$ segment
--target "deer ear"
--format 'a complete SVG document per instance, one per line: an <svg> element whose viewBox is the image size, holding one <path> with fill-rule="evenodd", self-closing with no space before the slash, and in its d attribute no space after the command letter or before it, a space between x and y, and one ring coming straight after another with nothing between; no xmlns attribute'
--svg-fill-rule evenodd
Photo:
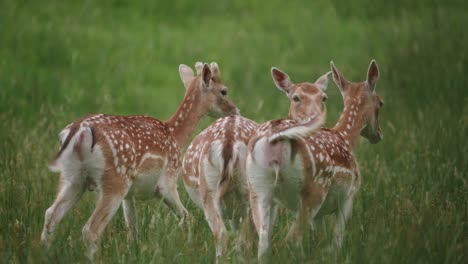
<svg viewBox="0 0 468 264"><path fill-rule="evenodd" d="M212 73L210 67L205 63L202 70L202 79L205 86L205 87L209 87L209 83L212 77Z"/></svg>
<svg viewBox="0 0 468 264"><path fill-rule="evenodd" d="M183 64L180 64L179 67L179 74L182 81L186 90L189 86L189 85L194 78L194 74L192 69L188 66Z"/></svg>
<svg viewBox="0 0 468 264"><path fill-rule="evenodd" d="M197 76L198 75L200 75L202 71L204 64L201 62L196 62L195 67Z"/></svg>
<svg viewBox="0 0 468 264"><path fill-rule="evenodd" d="M329 72L323 75L317 79L315 83L322 91L326 91L330 77L331 77L332 73L330 70Z"/></svg>
<svg viewBox="0 0 468 264"><path fill-rule="evenodd" d="M212 75L215 76L219 77L220 75L220 71L217 63L216 62L212 62L210 65L211 71L212 71Z"/></svg>
<svg viewBox="0 0 468 264"><path fill-rule="evenodd" d="M343 95L346 93L348 85L348 82L338 70L335 66L333 62L333 61L330 62L333 79L335 83L338 87Z"/></svg>
<svg viewBox="0 0 468 264"><path fill-rule="evenodd" d="M375 60L372 60L369 66L368 72L367 75L367 82L369 87L371 91L374 91L376 83L379 78L379 71Z"/></svg>
<svg viewBox="0 0 468 264"><path fill-rule="evenodd" d="M274 79L275 84L277 87L278 88L287 94L289 94L290 91L293 86L293 84L288 75L280 70L274 67L271 70L273 81Z"/></svg>

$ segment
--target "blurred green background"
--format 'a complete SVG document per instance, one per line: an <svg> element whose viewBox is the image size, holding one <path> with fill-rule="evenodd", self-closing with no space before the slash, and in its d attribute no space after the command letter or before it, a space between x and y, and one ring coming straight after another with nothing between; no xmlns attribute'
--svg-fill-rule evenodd
<svg viewBox="0 0 468 264"><path fill-rule="evenodd" d="M60 224L51 251L45 252L39 243L44 212L54 199L59 177L48 171L46 165L57 149L57 135L66 124L87 113L146 114L165 120L174 112L185 91L178 75L178 65L182 63L193 66L196 61L218 62L224 82L231 88L230 95L245 116L259 122L287 116L288 100L273 84L269 72L272 65L287 71L293 81L313 81L328 70L331 59L350 81L364 81L370 59L377 59L381 75L376 89L386 102L380 118L385 140L373 146L363 140L356 150L363 180L347 230L343 249L337 255L326 250L331 240L333 217L327 218L324 230L309 232L303 244L304 256L283 240L293 215L281 212L273 237L273 262L350 263L468 263L468 188L467 184L468 156L467 26L468 21L466 1L375 1L367 0L345 1L243 1L208 0L204 1L175 0L171 1L43 1L1 0L0 5L0 122L3 128L0 132L0 258L4 263L86 262L80 231L94 207L94 195L88 193ZM180 185L183 202L195 217L193 230L182 230L168 209L155 200L138 203L138 242L127 244L125 225L120 211L105 231L97 261L103 263L153 262L202 263L214 261L213 239L201 212L195 208ZM342 108L342 99L335 85L331 83L328 90L328 126L334 126ZM227 255L228 262L251 262L255 257L241 255L232 250ZM207 126L213 119L205 118L196 131Z"/></svg>

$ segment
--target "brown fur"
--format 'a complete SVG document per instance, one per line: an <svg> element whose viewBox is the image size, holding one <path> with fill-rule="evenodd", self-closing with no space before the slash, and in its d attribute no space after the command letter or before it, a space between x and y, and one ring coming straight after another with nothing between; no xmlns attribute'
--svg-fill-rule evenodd
<svg viewBox="0 0 468 264"><path fill-rule="evenodd" d="M90 146L82 146L86 135L80 134L73 149L81 162L87 158L97 146L101 149L104 161L103 169L98 156L94 165L90 169L96 171L102 170L102 176L99 172L92 175L68 175L66 180L75 182L67 185L61 183L58 197L52 206L46 212L44 228L41 237L42 242L49 246L51 239L51 234L63 216L79 198L86 187L91 190L100 187L97 205L91 217L82 231L88 251L88 257L92 257L97 248L96 241L127 195L134 182L138 181L140 177L148 177L157 182L152 191L163 199L178 216L183 217L188 213L181 203L177 191L177 178L181 163L180 157L181 149L194 129L201 117L209 113L215 113L221 116L235 113L239 111L220 90L225 89L217 71L215 80L209 67L205 63L202 73L193 78L193 72L188 66L182 65L178 69L183 82L187 89L184 99L174 115L169 120L165 122L146 116L119 116L96 114L86 116L73 122L64 129L69 129L69 135L62 140L60 149L55 160L51 163L54 165L81 128L88 128L80 131L91 131L92 141ZM134 221L129 219L134 219L134 207L130 204L125 202L124 211L127 224L131 230ZM76 165L83 166L83 171L87 170L87 162ZM66 203L67 207L62 210L60 203ZM160 172L152 174L143 175L144 172ZM83 190L75 188L83 186ZM55 227L50 227L52 222Z"/></svg>

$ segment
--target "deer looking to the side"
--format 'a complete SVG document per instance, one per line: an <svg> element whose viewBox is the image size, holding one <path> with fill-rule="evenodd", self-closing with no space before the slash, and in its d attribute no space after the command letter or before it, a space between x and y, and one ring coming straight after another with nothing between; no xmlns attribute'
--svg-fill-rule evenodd
<svg viewBox="0 0 468 264"><path fill-rule="evenodd" d="M248 237L253 228L248 203L248 190L245 172L245 164L248 142L258 124L246 118L239 116L231 116L220 118L199 134L193 141L188 148L183 160L183 178L185 187L190 197L198 207L202 208L214 236L216 244L216 259L222 256L227 246L227 231L224 220L231 220L234 226L241 224L241 242L249 244ZM291 103L289 117L298 121L309 121L305 125L292 120L305 134L315 129L317 125L321 125L322 115L324 111L323 98L327 98L324 92L327 85L329 74L325 74L314 83L307 83L291 84L286 88L282 85L278 85L288 96ZM286 74L273 67L272 72L275 82L283 82L287 78ZM297 102L299 97L302 102Z"/></svg>
<svg viewBox="0 0 468 264"><path fill-rule="evenodd" d="M205 115L220 116L234 114L238 114L238 110L225 94L226 87L217 74L217 64L212 64L212 69L206 64L196 63L201 72L195 77L191 68L185 65L179 65L179 73L186 89L184 99L173 116L165 122L146 116L119 116L99 114L93 114L79 119L66 126L60 134L60 148L55 159L49 165L52 171L60 172L60 184L57 196L51 207L47 209L41 241L49 248L55 228L70 208L77 202L86 190L98 192L97 204L91 216L83 228L83 237L87 250L87 255L91 260L97 249L97 241L121 204L123 204L124 218L129 231L129 238L132 239L135 234L134 228L136 219L133 198L142 199L156 197L161 199L182 219L186 216L187 212L180 200L177 190L177 181L181 163L181 149L185 144L201 118Z"/></svg>
<svg viewBox="0 0 468 264"><path fill-rule="evenodd" d="M361 179L357 163L354 157L353 150L360 134L372 143L377 143L383 138L379 125L378 116L383 103L379 96L375 93L375 87L379 74L376 62L372 61L369 67L366 82L354 83L347 81L331 62L331 67L334 81L339 88L344 98L344 110L335 127L331 129L323 128L308 136L287 137L270 140L272 131L258 129L249 142L246 170L248 178L251 206L254 222L259 236L258 257L261 259L269 253L270 239L278 205L283 206L297 213L296 220L287 237L301 243L306 224L326 214L335 213L337 218L334 230L334 241L339 249L343 240L345 225L351 214L353 198L359 188Z"/></svg>

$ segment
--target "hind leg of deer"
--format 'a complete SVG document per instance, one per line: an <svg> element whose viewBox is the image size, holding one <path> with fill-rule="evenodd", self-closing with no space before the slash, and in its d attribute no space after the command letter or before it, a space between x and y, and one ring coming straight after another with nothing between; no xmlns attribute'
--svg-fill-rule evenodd
<svg viewBox="0 0 468 264"><path fill-rule="evenodd" d="M340 248L342 244L344 238L345 230L345 226L347 221L351 215L351 214L353 203L352 197L347 197L340 205L339 203L338 209L336 213L336 221L334 229L334 242L336 247Z"/></svg>
<svg viewBox="0 0 468 264"><path fill-rule="evenodd" d="M97 243L106 226L108 225L110 221L117 211L121 204L123 199L123 196L119 194L105 193L101 193L95 209L93 213L87 222L83 229L83 238L85 245L87 249L87 254L88 258L92 260L94 255L97 250Z"/></svg>
<svg viewBox="0 0 468 264"><path fill-rule="evenodd" d="M208 191L203 193L203 207L205 216L207 221L214 236L216 243L216 259L218 263L220 257L223 255L224 251L227 246L227 230L224 223L221 212L220 207L220 202L218 198L217 200L215 196L212 192Z"/></svg>
<svg viewBox="0 0 468 264"><path fill-rule="evenodd" d="M259 228L259 237L258 258L261 259L267 258L269 254L271 233L276 213L276 208L273 204L272 193L263 193L258 195L258 206Z"/></svg>
<svg viewBox="0 0 468 264"><path fill-rule="evenodd" d="M106 226L107 226L121 205L124 198L131 186L126 180L126 176L118 175L111 171L107 171L102 176L100 184L101 188L97 204L95 209L82 230L83 240L87 249L87 257L92 260L94 255L97 250L97 243Z"/></svg>
<svg viewBox="0 0 468 264"><path fill-rule="evenodd" d="M127 238L130 242L136 239L136 234L137 236L135 224L136 226L136 213L134 201L134 200L130 198L128 199L124 199L123 202L123 209L125 222L128 230Z"/></svg>
<svg viewBox="0 0 468 264"><path fill-rule="evenodd" d="M72 208L81 197L84 191L84 182L73 182L65 180L62 175L60 181L61 181L58 193L56 198L52 206L47 209L45 215L45 220L43 230L41 236L41 242L47 247L49 247L51 243L53 234L56 228L56 227L63 218L70 208Z"/></svg>

